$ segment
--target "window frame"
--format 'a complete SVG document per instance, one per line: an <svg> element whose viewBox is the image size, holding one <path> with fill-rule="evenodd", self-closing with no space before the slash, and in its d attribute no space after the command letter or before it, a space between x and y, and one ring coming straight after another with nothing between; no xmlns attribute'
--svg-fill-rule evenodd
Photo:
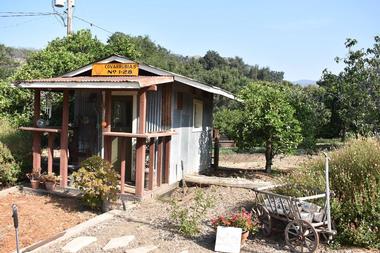
<svg viewBox="0 0 380 253"><path fill-rule="evenodd" d="M203 127L203 120L204 108L204 104L202 100L197 99L193 99L193 130L194 132L201 131L202 131ZM196 127L196 111L197 113L196 107L199 106L200 106L201 110L200 111L200 126Z"/></svg>

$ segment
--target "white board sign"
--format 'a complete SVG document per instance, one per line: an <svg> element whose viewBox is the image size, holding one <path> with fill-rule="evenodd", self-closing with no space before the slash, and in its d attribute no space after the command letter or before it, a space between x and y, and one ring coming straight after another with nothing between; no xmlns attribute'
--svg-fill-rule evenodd
<svg viewBox="0 0 380 253"><path fill-rule="evenodd" d="M241 241L242 229L240 228L228 227L218 226L217 229L215 247L215 251L219 252L232 253L239 253L240 251L241 245Z"/></svg>

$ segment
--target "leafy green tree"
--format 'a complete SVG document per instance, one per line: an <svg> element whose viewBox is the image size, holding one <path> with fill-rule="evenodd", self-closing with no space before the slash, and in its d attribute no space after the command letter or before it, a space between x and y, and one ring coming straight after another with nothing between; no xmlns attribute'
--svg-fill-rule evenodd
<svg viewBox="0 0 380 253"><path fill-rule="evenodd" d="M271 172L274 156L280 153L287 153L293 151L298 145L302 141L301 128L300 122L296 119L296 111L288 101L288 96L278 84L267 82L256 82L248 85L242 89L238 96L241 101L241 108L232 111L226 110L217 114L218 119L216 120L222 132L228 134L236 140L239 148L244 149L251 149L258 146L265 146L265 151L266 163L265 168L266 172Z"/></svg>
<svg viewBox="0 0 380 253"><path fill-rule="evenodd" d="M325 91L323 88L315 85L311 86L304 87L292 85L285 89L288 94L288 99L289 103L293 106L296 111L295 115L297 119L300 123L302 131L303 140L301 144L302 147L311 150L315 148L316 138L320 135L320 131L328 122L330 118L330 110L327 109L324 103Z"/></svg>
<svg viewBox="0 0 380 253"><path fill-rule="evenodd" d="M134 59L138 58L141 54L137 51L136 47L131 40L130 37L121 32L117 32L113 34L112 34L110 38L108 39L106 47L108 55L109 54L116 54L126 56L133 60Z"/></svg>
<svg viewBox="0 0 380 253"><path fill-rule="evenodd" d="M328 102L332 112L332 118L331 122L339 127L340 135L344 141L347 132L353 132L355 136L366 135L377 132L380 127L379 117L380 101L380 84L379 58L380 38L376 35L374 47L366 50L362 49L355 49L357 42L355 39L347 39L345 45L348 50L348 55L344 58L336 58L336 62L342 62L345 66L343 71L336 75L333 74L327 70L323 71L322 77L318 84L326 89L329 98Z"/></svg>

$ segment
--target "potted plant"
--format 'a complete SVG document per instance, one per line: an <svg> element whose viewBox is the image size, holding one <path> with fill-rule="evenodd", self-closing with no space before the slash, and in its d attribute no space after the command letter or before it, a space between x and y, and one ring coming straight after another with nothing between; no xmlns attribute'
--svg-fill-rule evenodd
<svg viewBox="0 0 380 253"><path fill-rule="evenodd" d="M215 228L218 226L232 227L241 228L242 230L242 235L241 239L242 243L246 241L250 233L253 234L257 232L258 230L258 222L256 218L257 217L254 217L252 212L248 212L245 208L242 208L240 212L236 213L232 213L226 216L222 215L219 216L212 220L212 224Z"/></svg>
<svg viewBox="0 0 380 253"><path fill-rule="evenodd" d="M55 173L51 173L51 174L44 175L43 174L42 179L45 184L46 189L49 191L54 191L55 189L55 184L56 186L57 177L53 174Z"/></svg>
<svg viewBox="0 0 380 253"><path fill-rule="evenodd" d="M30 180L32 189L38 189L40 184L41 175L39 171L34 171L34 172L26 174L26 175L29 179Z"/></svg>

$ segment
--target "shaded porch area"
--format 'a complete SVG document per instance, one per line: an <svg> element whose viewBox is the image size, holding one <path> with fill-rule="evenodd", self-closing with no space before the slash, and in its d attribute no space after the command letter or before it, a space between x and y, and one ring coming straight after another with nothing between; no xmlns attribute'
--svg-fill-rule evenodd
<svg viewBox="0 0 380 253"><path fill-rule="evenodd" d="M112 111L115 110L113 100L115 100L114 94L123 90L119 85L117 89L94 87L89 89L77 88L70 88L69 82L66 89L56 87L47 88L41 87L31 87L34 91L34 115L33 126L20 128L21 130L33 132L33 172L41 171L42 136L47 134L47 159L46 170L50 174L54 171L54 167L59 167L60 187L67 188L70 182L69 167L78 168L81 160L97 154L114 165L121 177L120 184L120 194L131 194L139 198L146 196L151 196L156 189L165 187L169 184L171 137L175 132L171 131L171 119L170 115L171 99L170 93L172 77L161 78L152 76L152 78L145 77L140 81L139 88L136 87L136 80L133 81L133 86L129 85L128 80L123 80L129 92L133 93L136 101L132 106L136 113L132 119L136 127L129 129L112 127L116 122ZM100 104L99 119L94 119L93 115L88 117L94 121L93 127L99 130L96 134L96 138L89 138L96 151L88 153L81 151L82 147L77 143L81 143L80 137L86 129L80 131L80 125L71 123L76 121L77 113L70 120L70 106L78 107L74 94L85 90L100 94L99 99ZM62 94L61 126L41 126L38 121L41 117L41 92L57 92ZM160 102L160 109L154 113L161 115L156 121L160 123L160 127L156 127L155 131L149 131L153 129L146 124L151 124L146 114L154 115L147 106L149 93L156 93L160 85L161 96L153 102ZM59 166L54 161L54 148L59 147ZM50 85L63 80L45 79ZM109 77L101 80L109 85L113 78ZM117 160L113 159L117 155Z"/></svg>

